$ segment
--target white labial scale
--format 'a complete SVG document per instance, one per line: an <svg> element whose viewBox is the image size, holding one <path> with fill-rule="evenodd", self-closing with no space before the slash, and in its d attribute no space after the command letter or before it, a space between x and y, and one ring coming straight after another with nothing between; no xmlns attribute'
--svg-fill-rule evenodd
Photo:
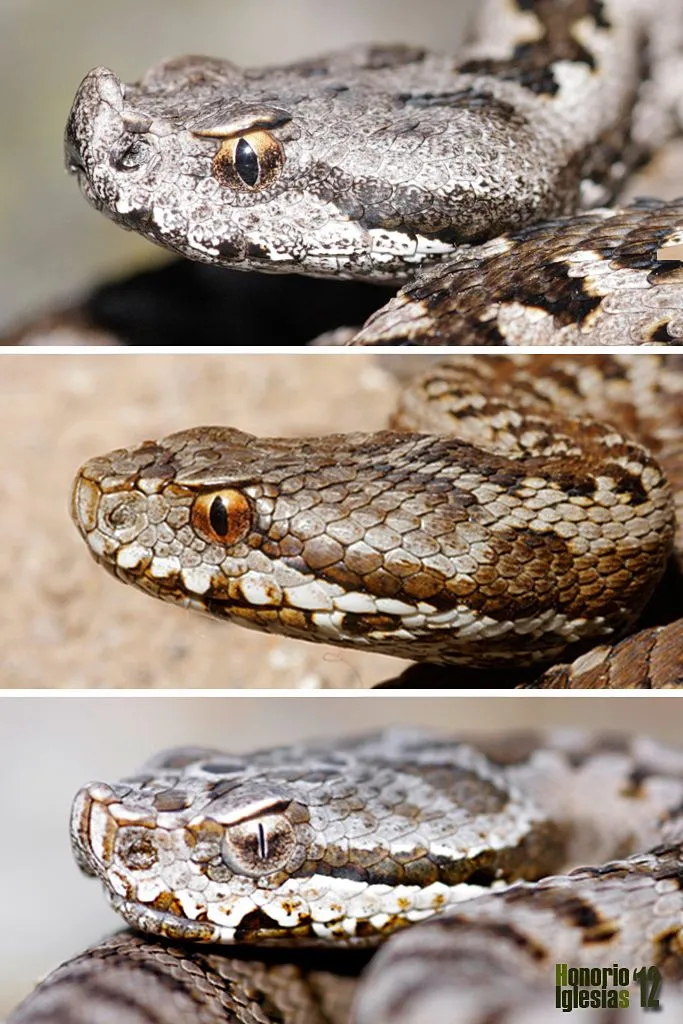
<svg viewBox="0 0 683 1024"><path fill-rule="evenodd" d="M456 628L462 629L475 621L477 614L466 606L460 605L455 608L438 613L434 611L423 613L423 617L405 617L402 621L407 628L413 628L419 622L429 627L440 627L455 624Z"/></svg>
<svg viewBox="0 0 683 1024"><path fill-rule="evenodd" d="M136 888L136 898L144 903L151 903L160 895L164 892L165 886L160 878L150 878L138 881Z"/></svg>
<svg viewBox="0 0 683 1024"><path fill-rule="evenodd" d="M340 924L342 930L349 938L353 938L356 928L355 921L347 919L342 922L334 922L332 927L326 924L316 921L312 921L312 929L317 938L329 942L339 942Z"/></svg>
<svg viewBox="0 0 683 1024"><path fill-rule="evenodd" d="M265 244L268 249L268 257L271 262L287 262L291 260L291 257L289 253L283 250L283 251L270 247ZM262 239L259 241L254 241L254 245L265 245Z"/></svg>
<svg viewBox="0 0 683 1024"><path fill-rule="evenodd" d="M210 903L207 910L208 920L222 927L236 928L246 916L257 908L252 898L243 897L237 897L230 903L224 900L219 903Z"/></svg>
<svg viewBox="0 0 683 1024"><path fill-rule="evenodd" d="M421 630L425 625L425 615L413 614L409 616L403 616L401 621L404 628L413 631Z"/></svg>
<svg viewBox="0 0 683 1024"><path fill-rule="evenodd" d="M256 572L248 572L239 581L239 588L245 600L250 604L258 606L279 606L282 602L282 591L271 575L266 575Z"/></svg>
<svg viewBox="0 0 683 1024"><path fill-rule="evenodd" d="M167 208L165 203L163 201L155 202L152 207L151 215L154 222L165 235L170 235L177 226L177 219L172 211Z"/></svg>
<svg viewBox="0 0 683 1024"><path fill-rule="evenodd" d="M342 232L334 217L331 217L327 223L319 227L313 249L309 250L308 255L322 261L343 256L353 256L362 238L363 231L356 223L349 221L344 223Z"/></svg>
<svg viewBox="0 0 683 1024"><path fill-rule="evenodd" d="M312 615L312 621L316 628L322 632L335 636L339 635L343 632L342 628L344 620L344 613L339 611L329 613L325 612L314 612Z"/></svg>
<svg viewBox="0 0 683 1024"><path fill-rule="evenodd" d="M431 254L447 254L454 251L455 247L452 243L448 243L436 238L428 238L418 234L416 237L416 255Z"/></svg>
<svg viewBox="0 0 683 1024"><path fill-rule="evenodd" d="M108 537L99 530L95 530L89 534L87 539L89 548L96 557L111 557L116 554L118 559L119 544L120 543Z"/></svg>
<svg viewBox="0 0 683 1024"><path fill-rule="evenodd" d="M184 915L191 920L196 920L200 914L206 911L206 904L201 901L198 901L192 893L184 890L176 890L176 896L181 906Z"/></svg>
<svg viewBox="0 0 683 1024"><path fill-rule="evenodd" d="M116 559L117 565L123 569L136 569L148 559L150 554L149 549L143 545L136 543L132 543L119 548L116 554Z"/></svg>
<svg viewBox="0 0 683 1024"><path fill-rule="evenodd" d="M308 908L303 900L297 902L295 898L289 897L284 902L276 896L264 902L263 906L267 914L283 928L293 927L298 924L302 915L306 915Z"/></svg>
<svg viewBox="0 0 683 1024"><path fill-rule="evenodd" d="M498 316L498 322L501 328L505 330L505 338L514 339L517 344L523 344L524 331L525 327L539 324L544 321L548 326L544 330L549 337L553 321L552 315L540 307L528 306L514 301L501 304Z"/></svg>
<svg viewBox="0 0 683 1024"><path fill-rule="evenodd" d="M459 637L471 637L475 638L499 636L504 633L508 633L512 628L512 623L506 621L500 622L486 615L478 617L474 616L470 613L469 620L463 625L456 621L453 625Z"/></svg>
<svg viewBox="0 0 683 1024"><path fill-rule="evenodd" d="M386 885L369 885L364 892L350 899L347 905L347 915L355 919L366 920L378 913L386 913L393 914L408 913L415 908L417 901L424 891L416 886L400 886L396 888ZM427 889L434 890L435 886L446 889L441 883L435 883Z"/></svg>
<svg viewBox="0 0 683 1024"><path fill-rule="evenodd" d="M374 613L377 611L377 604L375 599L371 595L357 592L350 592L334 598L333 602L335 609L344 612L348 612L357 614Z"/></svg>
<svg viewBox="0 0 683 1024"><path fill-rule="evenodd" d="M371 241L371 252L373 259L392 258L399 254L406 256L414 254L416 246L414 241L408 235L380 228L374 228L367 231Z"/></svg>
<svg viewBox="0 0 683 1024"><path fill-rule="evenodd" d="M200 595L206 594L211 587L214 570L204 566L198 566L191 568L184 568L181 572L181 579L186 589L193 593Z"/></svg>
<svg viewBox="0 0 683 1024"><path fill-rule="evenodd" d="M312 611L333 611L333 601L335 597L340 596L343 592L340 587L328 584L324 586L313 580L299 585L285 588L284 593L288 602L292 607Z"/></svg>
<svg viewBox="0 0 683 1024"><path fill-rule="evenodd" d="M132 194L130 197L123 196L119 198L115 205L115 208L118 213L123 216L135 212L137 205L133 200Z"/></svg>
<svg viewBox="0 0 683 1024"><path fill-rule="evenodd" d="M414 264L418 265L423 263L426 257L441 255L447 256L455 251L454 246L436 239L429 239L418 235L415 240L413 251L406 251L401 253L402 260L406 264ZM388 255L373 248L373 259L377 259L380 261L387 258Z"/></svg>
<svg viewBox="0 0 683 1024"><path fill-rule="evenodd" d="M413 613L415 609L411 605L399 600L391 598L378 598L375 603L378 612L383 614L403 616Z"/></svg>
<svg viewBox="0 0 683 1024"><path fill-rule="evenodd" d="M419 891L416 899L414 908L410 910L406 916L411 921L423 920L447 906L455 905L469 900L477 896L485 894L489 891L486 887L466 883L462 883L452 886L447 886L442 883L436 883ZM399 907L395 913L401 912Z"/></svg>
<svg viewBox="0 0 683 1024"><path fill-rule="evenodd" d="M377 885L347 879L313 875L297 892L291 882L287 883L262 904L267 913L283 927L297 924L301 912L309 913L315 925L325 926L337 922L352 922L369 920L379 915L395 915L411 920L423 919L445 906L467 900L487 891L484 887L463 883L453 886L438 882L425 887Z"/></svg>
<svg viewBox="0 0 683 1024"><path fill-rule="evenodd" d="M152 576L157 579L167 579L175 576L181 571L181 563L179 558L172 556L167 557L155 556L150 563L149 570Z"/></svg>
<svg viewBox="0 0 683 1024"><path fill-rule="evenodd" d="M308 879L288 879L269 897L275 905L283 900L288 904L294 902L300 910L309 913L313 919L322 923L348 916L348 907L351 901L365 893L368 888L368 882L333 876L312 874Z"/></svg>

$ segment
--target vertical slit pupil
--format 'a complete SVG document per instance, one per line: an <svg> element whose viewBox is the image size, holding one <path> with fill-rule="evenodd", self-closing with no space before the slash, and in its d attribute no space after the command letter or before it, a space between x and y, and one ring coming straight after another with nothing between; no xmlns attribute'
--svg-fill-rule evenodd
<svg viewBox="0 0 683 1024"><path fill-rule="evenodd" d="M228 531L228 515L226 505L221 497L217 496L213 500L210 507L209 518L212 529L219 536L223 537L227 535Z"/></svg>
<svg viewBox="0 0 683 1024"><path fill-rule="evenodd" d="M268 851L267 842L263 825L259 822L257 827L258 837L259 855L262 859L266 859Z"/></svg>
<svg viewBox="0 0 683 1024"><path fill-rule="evenodd" d="M254 186L258 180L259 174L259 163L257 153L249 143L244 138L240 138L235 149L235 171L247 186Z"/></svg>

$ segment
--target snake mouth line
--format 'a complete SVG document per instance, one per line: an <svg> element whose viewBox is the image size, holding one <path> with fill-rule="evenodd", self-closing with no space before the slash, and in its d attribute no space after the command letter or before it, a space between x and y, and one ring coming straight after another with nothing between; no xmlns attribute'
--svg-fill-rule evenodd
<svg viewBox="0 0 683 1024"><path fill-rule="evenodd" d="M314 632L320 641L339 646L353 645L370 649L379 644L385 645L386 654L397 653L402 639L411 644L417 643L416 634L407 633L404 621L399 615L316 611L283 602L259 606L233 598L204 597L182 591L174 593L175 581L171 578L151 582L109 561L103 556L92 553L95 560L114 578L127 585L134 585L148 595L179 607L198 612L211 618L245 627L300 639L309 639ZM613 637L615 632L601 620L594 620L590 636L578 636L568 640L561 628L570 622L561 614L555 631L549 630L550 619L559 619L556 610L550 608L537 625L539 649L529 651L530 664L539 665L550 662L558 650L570 652L572 658L583 653L598 640ZM519 667L519 648L506 652L504 647L485 661L483 652L474 641L471 651L455 654L443 662L482 669L482 673L492 666L502 671L517 671ZM454 634L452 621L425 626L420 635L426 644L442 636L448 638ZM520 624L503 619L491 619L492 628L499 631L500 637L513 636ZM406 650L397 656L415 657L417 652ZM464 605L459 612L472 617L472 611ZM457 617L458 609L452 608L452 617ZM585 629L585 620L579 619L579 625Z"/></svg>
<svg viewBox="0 0 683 1024"><path fill-rule="evenodd" d="M112 577L166 603L197 612L216 620L295 639L316 640L336 646L352 646L367 650L377 649L403 658L428 660L434 645L458 635L466 636L469 628L467 624L476 619L476 613L468 605L429 607L412 606L409 616L388 613L380 607L374 612L352 612L334 607L330 610L305 608L289 602L283 589L280 602L256 604L234 597L227 598L195 594L178 587L178 574L154 579L121 566L87 544L91 555ZM481 670L483 679L491 667L506 673L520 670L520 650L526 651L527 667L549 665L558 654L567 654L571 661L596 644L617 637L614 629L602 618L595 618L588 630L585 618L573 619L551 607L527 622L486 616L488 634L468 639L466 647L440 657L441 663Z"/></svg>
<svg viewBox="0 0 683 1024"><path fill-rule="evenodd" d="M110 905L133 927L148 934L161 935L170 939L197 942L202 944L264 946L279 947L289 945L323 948L343 943L344 933L340 932L327 938L316 934L311 917L304 916L298 925L286 928L278 925L262 911L256 910L239 925L232 927L218 925L202 920L194 921L167 911L161 911L143 904L133 902L109 893ZM383 935L383 931L374 931L369 928L368 935L346 936L348 946L373 946L378 944ZM392 928L385 931L394 931L401 926L396 922Z"/></svg>
<svg viewBox="0 0 683 1024"><path fill-rule="evenodd" d="M263 907L255 906L234 925L223 925L209 920L204 911L195 920L182 914L177 900L167 894L166 903L178 904L178 912L162 909L124 897L107 888L107 896L113 908L133 927L145 932L178 940L227 945L241 944L282 946L288 944L321 947L329 946L368 947L376 946L390 934L440 913L447 906L464 902L488 892L501 891L509 887L509 883L489 877L484 873L475 873L471 880L455 885L437 883L422 888L411 886L405 888L425 894L432 888L435 892L422 908L409 905L410 897L406 897L406 905L403 910L379 911L368 917L330 916L326 919L315 918L309 909L298 910L296 923L281 925ZM282 898L283 907L293 897L284 894ZM335 876L322 876L329 883Z"/></svg>

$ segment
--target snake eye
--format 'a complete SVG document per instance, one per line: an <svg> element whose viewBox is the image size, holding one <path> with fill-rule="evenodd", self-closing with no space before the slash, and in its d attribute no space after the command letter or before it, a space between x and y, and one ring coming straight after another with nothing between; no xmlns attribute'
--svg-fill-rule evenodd
<svg viewBox="0 0 683 1024"><path fill-rule="evenodd" d="M251 508L246 497L238 491L226 489L216 492L209 492L198 496L193 505L191 513L191 521L194 528L206 539L214 543L232 545L243 539L251 527Z"/></svg>
<svg viewBox="0 0 683 1024"><path fill-rule="evenodd" d="M266 130L256 130L247 135L224 140L213 160L213 174L220 184L238 191L261 191L276 180L284 165L284 151L278 140Z"/></svg>
<svg viewBox="0 0 683 1024"><path fill-rule="evenodd" d="M289 859L296 843L294 830L290 822L281 814L267 814L226 828L221 850L222 858L226 865L236 873L253 877L258 877L274 873L283 868Z"/></svg>
<svg viewBox="0 0 683 1024"><path fill-rule="evenodd" d="M257 183L259 176L259 161L257 153L246 139L240 138L237 143L234 154L234 163L235 171L245 184L252 187Z"/></svg>

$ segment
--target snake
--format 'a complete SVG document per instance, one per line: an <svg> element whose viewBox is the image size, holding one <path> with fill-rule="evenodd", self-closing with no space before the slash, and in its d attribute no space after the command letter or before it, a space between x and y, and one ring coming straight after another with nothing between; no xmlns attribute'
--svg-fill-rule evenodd
<svg viewBox="0 0 683 1024"><path fill-rule="evenodd" d="M680 0L483 0L467 46L458 58L412 46L362 46L285 65L243 69L219 57L174 57L152 67L137 83L124 84L110 68L97 67L86 75L74 99L65 130L66 164L88 202L115 222L184 257L224 268L369 281L403 289L363 327L343 337L351 345L665 345L683 341L682 198L637 200L621 208L610 207L631 174L680 131L683 120L683 5Z"/></svg>
<svg viewBox="0 0 683 1024"><path fill-rule="evenodd" d="M546 1020L555 1007L555 962L590 968L657 966L664 980L662 1019L674 1021L681 1008L682 864L683 754L643 736L601 736L570 730L457 738L406 728L238 754L200 747L176 748L153 757L140 771L115 783L93 782L81 787L72 804L71 841L80 869L99 880L111 905L133 929L97 944L47 977L10 1018L8 1024L116 1022L123 1024L389 1024L476 1024ZM621 1013L598 1015L601 1022L634 1019Z"/></svg>
<svg viewBox="0 0 683 1024"><path fill-rule="evenodd" d="M542 686L675 686L683 682L680 569L683 540L683 380L680 357L661 355L498 355L486 357L458 355L432 364L405 384L389 431L302 438L258 438L231 427L197 427L89 459L78 472L72 491L72 517L93 558L117 579L159 599L236 624L289 637L383 653L445 668L451 685L461 685L460 672L472 669L487 686L523 668ZM666 620L642 624L642 614L664 573L675 592L667 599Z"/></svg>

